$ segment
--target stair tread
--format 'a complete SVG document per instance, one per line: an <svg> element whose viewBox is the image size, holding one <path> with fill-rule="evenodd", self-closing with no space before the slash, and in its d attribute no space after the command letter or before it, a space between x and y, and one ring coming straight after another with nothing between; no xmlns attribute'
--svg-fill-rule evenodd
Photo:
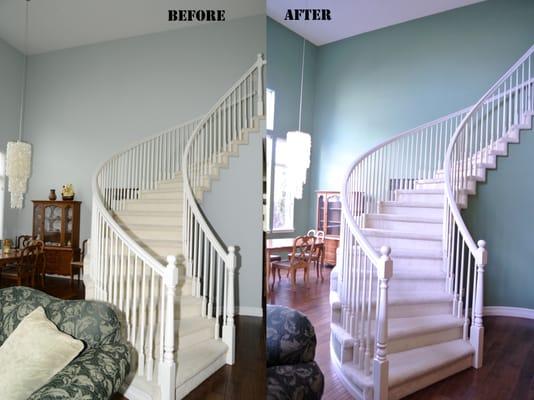
<svg viewBox="0 0 534 400"><path fill-rule="evenodd" d="M150 224L150 223L143 224L137 223L130 224L120 223L123 228L133 231L134 230L141 231L145 230L146 231L154 231L175 232L181 230L181 224L173 225Z"/></svg>
<svg viewBox="0 0 534 400"><path fill-rule="evenodd" d="M413 349L388 355L389 363L389 386L393 387L445 366L464 357L470 356L475 352L470 342L459 339L455 340Z"/></svg>
<svg viewBox="0 0 534 400"><path fill-rule="evenodd" d="M432 240L437 241L442 241L442 234L436 234L416 232L407 232L392 230L377 228L363 228L362 231L366 236L387 237L403 238L410 239Z"/></svg>
<svg viewBox="0 0 534 400"><path fill-rule="evenodd" d="M442 218L430 217L420 216L416 216L397 214L382 214L370 213L365 216L374 219L379 219L391 221L412 222L427 223L438 224L442 224Z"/></svg>
<svg viewBox="0 0 534 400"><path fill-rule="evenodd" d="M470 356L475 352L470 342L460 339L446 342L408 350L396 353L388 354L389 368L389 375L388 386L391 388L415 379L461 359ZM353 362L347 362L342 365L342 370L362 387L373 387L372 375L364 375Z"/></svg>
<svg viewBox="0 0 534 400"><path fill-rule="evenodd" d="M201 331L209 328L211 333L215 320L213 319L209 319L198 316L196 317L182 318L176 321L176 327L178 332L181 337L197 333Z"/></svg>
<svg viewBox="0 0 534 400"><path fill-rule="evenodd" d="M388 302L389 305L402 304L425 304L432 303L449 302L453 300L453 295L445 292L437 291L418 291L414 292L413 290L406 291L402 291L392 291L389 293Z"/></svg>
<svg viewBox="0 0 534 400"><path fill-rule="evenodd" d="M440 331L440 330L463 326L463 320L448 314L442 314L440 315L435 315L411 317L391 318L388 321L388 340L394 340L432 332ZM350 334L346 330L336 323L332 323L331 326L332 333L337 337L340 342L351 346L354 340ZM371 336L374 337L375 328L375 321L371 321Z"/></svg>
<svg viewBox="0 0 534 400"><path fill-rule="evenodd" d="M395 261L395 258L413 258L436 259L443 259L443 253L441 249L426 249L406 248L402 248L396 247L391 249L391 256ZM379 251L379 247L375 250Z"/></svg>
<svg viewBox="0 0 534 400"><path fill-rule="evenodd" d="M115 213L120 217L129 216L164 216L177 217L182 214L181 209L177 210L168 211L170 210L122 210Z"/></svg>
<svg viewBox="0 0 534 400"><path fill-rule="evenodd" d="M444 190L442 189L396 189L396 192L400 194L414 194L412 193L421 194L444 194Z"/></svg>
<svg viewBox="0 0 534 400"><path fill-rule="evenodd" d="M181 385L188 380L194 377L210 365L218 358L222 356L227 352L228 348L221 340L210 339L192 346L182 349L177 352L177 385Z"/></svg>
<svg viewBox="0 0 534 400"><path fill-rule="evenodd" d="M409 207L420 208L443 208L443 202L423 202L417 201L419 202L411 201L382 201L381 204L385 206Z"/></svg>

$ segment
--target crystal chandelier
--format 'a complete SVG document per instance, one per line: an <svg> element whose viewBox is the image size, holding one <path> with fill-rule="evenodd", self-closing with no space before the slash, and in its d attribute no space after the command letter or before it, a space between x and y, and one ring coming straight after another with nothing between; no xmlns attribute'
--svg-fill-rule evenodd
<svg viewBox="0 0 534 400"><path fill-rule="evenodd" d="M303 83L304 75L305 49L305 41L303 38L303 46L301 70L300 95L299 108L299 126L297 131L292 131L288 132L286 137L288 146L290 150L289 169L290 178L293 185L293 194L296 199L302 199L303 193L303 187L306 182L307 172L310 165L311 151L311 135L301 131Z"/></svg>
<svg viewBox="0 0 534 400"><path fill-rule="evenodd" d="M31 170L31 145L21 141L22 137L24 116L25 97L27 77L28 38L29 26L29 0L26 0L25 21L25 46L24 69L23 82L21 95L19 129L19 138L17 142L8 142L7 146L6 165L6 175L8 178L8 190L11 194L10 201L11 208L22 208L23 204L23 196L27 189L27 180L29 179Z"/></svg>

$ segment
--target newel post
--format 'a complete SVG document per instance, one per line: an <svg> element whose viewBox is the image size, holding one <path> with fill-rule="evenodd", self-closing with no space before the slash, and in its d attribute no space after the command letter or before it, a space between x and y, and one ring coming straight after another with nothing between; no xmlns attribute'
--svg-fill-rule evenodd
<svg viewBox="0 0 534 400"><path fill-rule="evenodd" d="M235 278L236 260L235 247L231 245L228 249L229 252L228 257L228 261L226 264L226 288L225 292L226 300L226 307L225 314L223 314L224 322L223 320L222 337L223 341L228 347L227 358L226 360L227 364L234 364L235 344L235 327L234 323L235 303Z"/></svg>
<svg viewBox="0 0 534 400"><path fill-rule="evenodd" d="M176 267L176 256L167 256L167 265L163 276L165 291L162 295L165 296L165 313L163 317L164 330L163 359L160 366L160 374L161 396L162 400L175 400L176 382L175 341L174 330L175 332L174 315L174 303L176 288L178 281L178 270Z"/></svg>
<svg viewBox="0 0 534 400"><path fill-rule="evenodd" d="M258 101L257 105L258 109L258 116L263 116L264 114L264 104L263 99L265 95L263 87L263 73L264 67L263 69L264 62L262 54L258 54L257 58L258 78Z"/></svg>
<svg viewBox="0 0 534 400"><path fill-rule="evenodd" d="M387 246L383 246L380 250L382 255L378 267L377 272L379 284L378 300L377 305L376 338L375 353L373 363L373 376L374 400L387 400L388 396L388 385L389 363L387 359L388 323L388 282L392 275L393 269L393 262L390 257L391 249Z"/></svg>
<svg viewBox="0 0 534 400"><path fill-rule="evenodd" d="M484 285L484 275L485 267L487 264L487 251L485 248L486 242L480 239L477 244L478 248L476 256L476 289L473 306L474 308L474 318L471 325L470 336L470 341L475 350L473 361L473 367L478 368L482 367L483 359L484 330L483 323L483 307Z"/></svg>

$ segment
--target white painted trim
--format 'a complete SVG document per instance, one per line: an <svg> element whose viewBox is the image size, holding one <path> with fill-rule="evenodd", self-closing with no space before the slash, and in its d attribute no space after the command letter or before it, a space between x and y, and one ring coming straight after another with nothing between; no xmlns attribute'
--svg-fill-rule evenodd
<svg viewBox="0 0 534 400"><path fill-rule="evenodd" d="M236 307L236 314L244 316L263 317L263 308L261 307L256 307L238 306L240 307Z"/></svg>
<svg viewBox="0 0 534 400"><path fill-rule="evenodd" d="M524 308L518 307L496 306L485 306L483 312L484 316L495 316L514 317L519 318L534 319L534 309Z"/></svg>

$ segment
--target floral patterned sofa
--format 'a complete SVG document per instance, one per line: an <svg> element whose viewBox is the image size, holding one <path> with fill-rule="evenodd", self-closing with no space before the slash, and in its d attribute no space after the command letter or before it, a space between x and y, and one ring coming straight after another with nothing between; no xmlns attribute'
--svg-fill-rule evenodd
<svg viewBox="0 0 534 400"><path fill-rule="evenodd" d="M318 365L314 362L316 339L314 328L306 316L298 311L286 307L271 305L267 305L267 331L266 335L267 351L267 400L321 400L324 388L324 377Z"/></svg>
<svg viewBox="0 0 534 400"><path fill-rule="evenodd" d="M108 306L99 302L80 300L61 300L27 287L13 287L0 290L0 346L24 317L39 306L43 306L47 316L62 331L84 342L85 348L80 355L56 375L45 385L31 395L28 400L108 399L118 391L130 369L130 354L128 346L121 338L119 321L114 311Z"/></svg>

